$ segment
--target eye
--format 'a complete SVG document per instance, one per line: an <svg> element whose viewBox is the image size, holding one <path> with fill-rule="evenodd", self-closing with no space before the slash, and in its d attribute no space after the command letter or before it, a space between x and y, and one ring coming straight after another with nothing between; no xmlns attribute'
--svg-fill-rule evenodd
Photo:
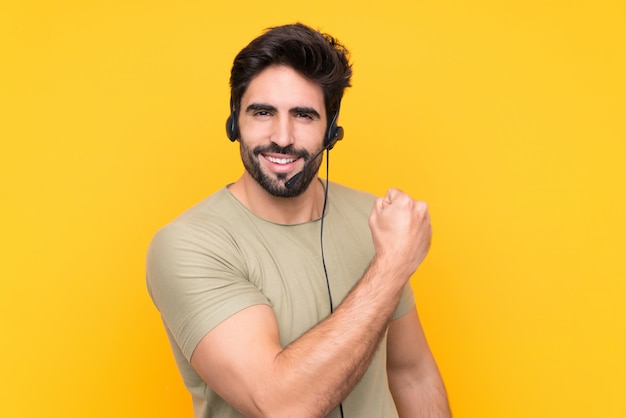
<svg viewBox="0 0 626 418"><path fill-rule="evenodd" d="M313 118L311 114L304 112L299 112L295 114L296 119L297 118L302 118L312 120Z"/></svg>
<svg viewBox="0 0 626 418"><path fill-rule="evenodd" d="M271 112L264 110L261 110L254 112L254 116L259 117L267 117L271 116Z"/></svg>

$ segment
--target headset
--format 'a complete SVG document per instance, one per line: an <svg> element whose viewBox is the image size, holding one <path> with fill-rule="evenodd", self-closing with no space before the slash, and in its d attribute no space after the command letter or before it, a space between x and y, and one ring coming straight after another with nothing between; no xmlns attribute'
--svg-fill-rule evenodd
<svg viewBox="0 0 626 418"><path fill-rule="evenodd" d="M337 141L343 139L344 131L342 127L337 125L338 116L339 116L340 105L338 105L337 109L326 130L324 141L324 149L329 150L333 148ZM232 143L239 138L239 131L237 121L238 117L238 113L235 107L232 96L230 97L230 114L226 121L226 130L227 136Z"/></svg>
<svg viewBox="0 0 626 418"><path fill-rule="evenodd" d="M231 95L230 102L230 114L226 121L226 129L227 137L233 142L238 139L239 135L237 123L238 113L235 108L232 96Z"/></svg>

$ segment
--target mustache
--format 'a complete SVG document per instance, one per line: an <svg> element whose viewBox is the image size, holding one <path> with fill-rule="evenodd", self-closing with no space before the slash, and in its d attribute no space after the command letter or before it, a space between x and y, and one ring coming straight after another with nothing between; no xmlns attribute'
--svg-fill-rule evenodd
<svg viewBox="0 0 626 418"><path fill-rule="evenodd" d="M272 143L266 146L258 146L253 149L253 154L256 156L263 153L273 153L289 155L306 159L311 155L307 150L302 149L298 150L292 145L285 147L281 147L274 143Z"/></svg>

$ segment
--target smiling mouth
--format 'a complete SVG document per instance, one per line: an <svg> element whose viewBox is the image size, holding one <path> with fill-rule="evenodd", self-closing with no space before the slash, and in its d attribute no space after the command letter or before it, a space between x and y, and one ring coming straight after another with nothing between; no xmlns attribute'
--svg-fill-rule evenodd
<svg viewBox="0 0 626 418"><path fill-rule="evenodd" d="M286 158L288 157L280 158L275 157L271 156L265 155L263 156L269 161L275 164L282 164L280 165L289 164L294 162L299 158Z"/></svg>

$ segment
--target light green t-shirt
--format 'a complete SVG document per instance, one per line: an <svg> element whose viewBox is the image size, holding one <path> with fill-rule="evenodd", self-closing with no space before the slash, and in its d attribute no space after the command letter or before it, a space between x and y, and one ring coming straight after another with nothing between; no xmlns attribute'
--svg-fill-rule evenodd
<svg viewBox="0 0 626 418"><path fill-rule="evenodd" d="M241 310L253 305L266 304L273 308L278 322L281 344L286 346L330 314L329 299L320 246L320 220L293 225L280 225L260 218L243 206L227 189L223 188L184 213L157 233L153 239L148 252L147 267L147 283L150 294L163 319L176 361L186 386L191 391L196 417L242 417L205 384L188 362L199 341L219 323ZM334 308L338 305L362 276L375 254L367 221L375 199L373 195L330 183L323 233L323 249ZM344 411L347 416L363 418L397 417L397 413L388 388L386 369L386 336L363 379L343 402ZM410 311L414 304L412 291L407 284L394 317L399 317ZM339 417L338 411L334 411L329 417Z"/></svg>

